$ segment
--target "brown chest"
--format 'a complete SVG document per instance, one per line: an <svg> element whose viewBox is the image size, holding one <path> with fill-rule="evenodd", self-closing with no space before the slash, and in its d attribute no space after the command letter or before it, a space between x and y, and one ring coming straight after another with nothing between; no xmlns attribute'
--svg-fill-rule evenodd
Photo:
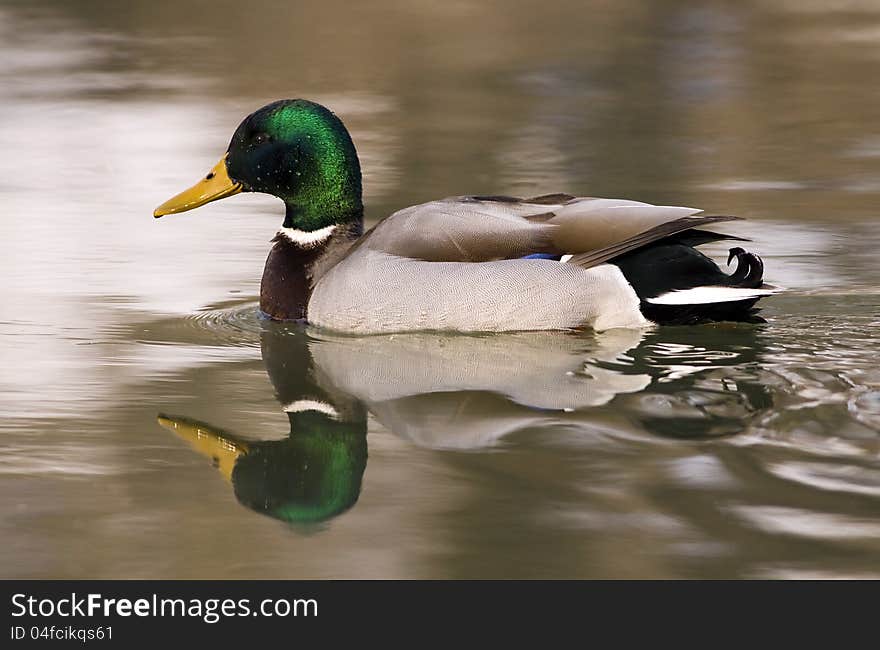
<svg viewBox="0 0 880 650"><path fill-rule="evenodd" d="M310 246L298 245L280 234L273 239L274 244L267 258L261 283L260 300L260 309L271 318L277 320L304 320L307 315L306 311L314 284L325 271L341 259L360 232L359 228L351 227L338 228L326 242Z"/></svg>

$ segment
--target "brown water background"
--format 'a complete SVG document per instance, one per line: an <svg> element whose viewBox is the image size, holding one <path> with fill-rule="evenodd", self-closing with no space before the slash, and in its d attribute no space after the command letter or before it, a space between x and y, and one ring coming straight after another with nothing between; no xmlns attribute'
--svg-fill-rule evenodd
<svg viewBox="0 0 880 650"><path fill-rule="evenodd" d="M880 577L880 40L880 2L849 0L449 2L112 1L0 0L0 532L0 577L59 578ZM151 208L203 175L217 159L242 116L270 100L299 96L326 103L348 124L361 156L369 221L413 203L466 192L529 195L558 191L691 206L750 219L730 231L752 238L770 281L789 290L765 302L766 326L666 328L651 332L379 337L367 343L259 321L255 301L268 243L282 217L274 198L247 195L155 222ZM249 449L281 449L290 432L285 404L319 397L345 416L352 446L365 427L368 457L351 471L325 467L348 509L317 523L289 523L244 506L221 461L199 453L156 421L159 412L201 422L206 441L222 429ZM324 456L274 456L292 482Z"/></svg>

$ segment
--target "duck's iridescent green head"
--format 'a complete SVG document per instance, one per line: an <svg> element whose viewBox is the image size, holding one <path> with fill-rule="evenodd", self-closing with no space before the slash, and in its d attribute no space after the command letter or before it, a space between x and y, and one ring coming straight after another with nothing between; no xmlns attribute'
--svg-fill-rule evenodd
<svg viewBox="0 0 880 650"><path fill-rule="evenodd" d="M285 227L309 231L333 224L359 220L362 214L361 175L357 153L347 130L338 117L321 105L301 99L278 101L263 107L245 118L234 133L226 155L199 183L159 206L154 213L156 217L188 210L242 191L267 193L282 199L286 205Z"/></svg>

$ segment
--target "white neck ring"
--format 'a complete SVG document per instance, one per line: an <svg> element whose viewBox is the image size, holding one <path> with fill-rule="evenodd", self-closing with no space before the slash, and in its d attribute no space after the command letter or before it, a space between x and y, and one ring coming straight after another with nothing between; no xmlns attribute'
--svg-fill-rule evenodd
<svg viewBox="0 0 880 650"><path fill-rule="evenodd" d="M281 228L278 232L290 242L302 248L313 248L323 243L329 239L337 227L336 223L313 231L305 231L294 228Z"/></svg>

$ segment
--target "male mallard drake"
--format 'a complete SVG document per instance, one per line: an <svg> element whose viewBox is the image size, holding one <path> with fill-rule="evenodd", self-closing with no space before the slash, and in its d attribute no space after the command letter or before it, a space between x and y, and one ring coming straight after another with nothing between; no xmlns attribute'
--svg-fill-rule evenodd
<svg viewBox="0 0 880 650"><path fill-rule="evenodd" d="M653 323L686 324L720 320L755 320L753 304L774 290L762 282L763 266L759 257L733 247L728 263L737 258L737 269L729 276L693 247L706 242L737 238L694 228L737 218L729 216L697 216L698 209L647 204L635 201L551 194L525 199L503 196L461 196L400 209L364 234L360 165L351 137L339 118L321 105L300 99L276 101L247 116L235 131L226 154L200 182L156 208L154 217L185 211L243 191L268 193L285 201L284 224L276 236L262 277L260 307L268 317L281 320L306 319L314 325L361 334L414 330L486 331L640 327Z"/></svg>

